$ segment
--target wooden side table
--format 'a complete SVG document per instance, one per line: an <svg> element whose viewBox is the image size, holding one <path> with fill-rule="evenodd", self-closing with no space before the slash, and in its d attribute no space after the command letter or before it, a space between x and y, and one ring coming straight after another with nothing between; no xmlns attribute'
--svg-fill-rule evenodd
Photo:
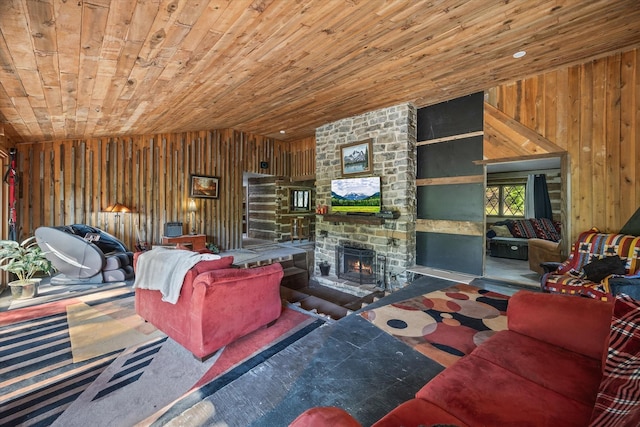
<svg viewBox="0 0 640 427"><path fill-rule="evenodd" d="M177 244L181 244L186 246L190 246L193 251L197 251L206 248L206 234L189 234L173 237L162 236L162 245Z"/></svg>

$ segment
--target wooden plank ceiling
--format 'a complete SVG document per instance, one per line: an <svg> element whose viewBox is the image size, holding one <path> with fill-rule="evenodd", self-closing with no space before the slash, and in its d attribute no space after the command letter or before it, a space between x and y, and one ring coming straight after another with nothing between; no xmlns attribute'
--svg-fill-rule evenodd
<svg viewBox="0 0 640 427"><path fill-rule="evenodd" d="M409 101L420 107L471 93L570 64L580 63L640 45L640 10L637 0L523 0L519 1L317 0L0 0L0 127L13 142L24 142L231 128L284 140L297 140L314 135L317 126L379 108ZM515 60L511 54L524 48L526 57Z"/></svg>

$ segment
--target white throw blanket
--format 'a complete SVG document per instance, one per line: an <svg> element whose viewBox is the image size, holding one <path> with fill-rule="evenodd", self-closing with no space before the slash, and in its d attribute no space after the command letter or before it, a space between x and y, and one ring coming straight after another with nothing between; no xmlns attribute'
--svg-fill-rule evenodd
<svg viewBox="0 0 640 427"><path fill-rule="evenodd" d="M203 254L186 250L158 247L138 255L136 266L135 280L133 287L142 289L159 290L162 294L162 300L170 303L175 304L178 300L185 275L194 265L203 260L211 260L220 259L220 256L213 254Z"/></svg>

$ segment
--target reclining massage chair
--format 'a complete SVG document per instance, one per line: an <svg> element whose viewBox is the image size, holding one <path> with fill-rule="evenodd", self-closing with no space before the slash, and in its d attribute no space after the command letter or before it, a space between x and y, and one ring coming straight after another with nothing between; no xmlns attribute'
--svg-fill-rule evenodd
<svg viewBox="0 0 640 427"><path fill-rule="evenodd" d="M134 277L132 252L128 251L124 244L113 236L97 228L82 224L51 227L38 227L35 232L36 241L48 259L59 273L51 278L51 285L92 284L130 280Z"/></svg>

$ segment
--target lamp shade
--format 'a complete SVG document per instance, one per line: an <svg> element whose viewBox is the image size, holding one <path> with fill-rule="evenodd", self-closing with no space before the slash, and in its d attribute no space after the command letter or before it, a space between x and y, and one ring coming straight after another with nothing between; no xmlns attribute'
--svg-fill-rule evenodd
<svg viewBox="0 0 640 427"><path fill-rule="evenodd" d="M197 210L197 208L196 203L194 199L189 199L188 204L188 212L196 212Z"/></svg>
<svg viewBox="0 0 640 427"><path fill-rule="evenodd" d="M118 203L117 203L113 205L110 205L106 208L105 208L104 212L115 213L130 213L131 209L122 204Z"/></svg>

